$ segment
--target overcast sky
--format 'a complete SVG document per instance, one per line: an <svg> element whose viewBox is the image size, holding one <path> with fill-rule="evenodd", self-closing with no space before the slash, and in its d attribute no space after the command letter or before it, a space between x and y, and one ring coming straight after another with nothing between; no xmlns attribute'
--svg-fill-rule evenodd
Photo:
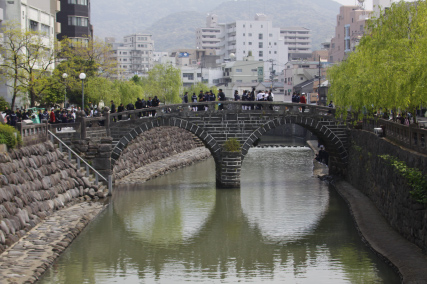
<svg viewBox="0 0 427 284"><path fill-rule="evenodd" d="M334 0L337 2L343 5L354 5L358 3L357 0ZM371 0L365 0L365 8L369 10L372 10L373 8L373 1ZM412 2L415 0L406 0L406 2ZM397 1L392 1L395 2L399 2Z"/></svg>

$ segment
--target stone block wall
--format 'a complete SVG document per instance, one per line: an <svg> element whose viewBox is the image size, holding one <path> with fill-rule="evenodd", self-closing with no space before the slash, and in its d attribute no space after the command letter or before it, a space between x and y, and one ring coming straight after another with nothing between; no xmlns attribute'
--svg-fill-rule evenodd
<svg viewBox="0 0 427 284"><path fill-rule="evenodd" d="M111 176L111 161L112 141L112 137L106 137L94 141L90 138L83 140L78 140L72 141L72 148L85 160L102 175L107 179L110 174Z"/></svg>
<svg viewBox="0 0 427 284"><path fill-rule="evenodd" d="M177 127L158 127L142 133L129 143L122 153L120 157L116 162L113 169L113 175L114 179L120 179L127 175L131 174L136 169L148 164L191 149L197 148L200 144L193 134Z"/></svg>
<svg viewBox="0 0 427 284"><path fill-rule="evenodd" d="M404 161L408 167L420 169L426 176L427 172L427 156L401 147L385 139L380 138L372 133L361 130L351 130L351 144L349 154L349 159L348 170L346 178L352 185L369 197L394 229L407 239L427 252L427 214L426 205L418 203L410 195L411 188L407 185L407 181L395 171L394 167L390 165L378 156L387 154L395 157L401 161Z"/></svg>
<svg viewBox="0 0 427 284"><path fill-rule="evenodd" d="M43 219L54 211L62 208L68 204L82 200L98 199L105 196L102 192L77 170L75 166L50 142L30 146L0 154L0 253L16 241Z"/></svg>

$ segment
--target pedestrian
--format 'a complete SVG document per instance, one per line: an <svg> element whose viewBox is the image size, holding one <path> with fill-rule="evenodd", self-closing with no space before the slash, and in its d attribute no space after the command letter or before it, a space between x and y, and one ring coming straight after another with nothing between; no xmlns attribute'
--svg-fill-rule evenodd
<svg viewBox="0 0 427 284"><path fill-rule="evenodd" d="M118 108L118 113L120 113L124 111L124 108L123 103L121 103ZM122 119L122 115L118 115L118 120L120 121Z"/></svg>
<svg viewBox="0 0 427 284"><path fill-rule="evenodd" d="M193 103L197 103L198 99L196 94L194 92L191 98L191 99ZM197 105L193 105L191 106L193 111L197 111Z"/></svg>
<svg viewBox="0 0 427 284"><path fill-rule="evenodd" d="M305 97L305 93L302 93L301 97L300 98L300 103L302 104L306 104L307 102ZM301 107L302 113L304 113L306 107L305 105Z"/></svg>
<svg viewBox="0 0 427 284"><path fill-rule="evenodd" d="M185 92L185 93L183 97L183 103L187 104L188 102L188 92Z"/></svg>
<svg viewBox="0 0 427 284"><path fill-rule="evenodd" d="M240 96L238 90L235 90L234 95L234 101L240 101Z"/></svg>
<svg viewBox="0 0 427 284"><path fill-rule="evenodd" d="M245 102L248 101L248 94L246 90L244 90L242 95L241 100ZM248 106L249 105L243 104L242 105L242 110L246 110Z"/></svg>
<svg viewBox="0 0 427 284"><path fill-rule="evenodd" d="M111 102L110 113L116 113L116 107L112 99ZM113 116L113 122L116 122L117 121L115 116Z"/></svg>
<svg viewBox="0 0 427 284"><path fill-rule="evenodd" d="M225 94L223 93L222 89L219 89L218 98L218 100L222 102L226 100ZM218 105L218 109L221 110L223 110L224 106L223 103L219 103Z"/></svg>

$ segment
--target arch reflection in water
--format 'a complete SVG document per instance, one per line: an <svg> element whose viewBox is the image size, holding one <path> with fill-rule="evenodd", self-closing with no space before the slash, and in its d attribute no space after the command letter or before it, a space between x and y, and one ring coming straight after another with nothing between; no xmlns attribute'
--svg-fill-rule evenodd
<svg viewBox="0 0 427 284"><path fill-rule="evenodd" d="M242 170L242 196L241 200L243 211L250 223L255 225L259 228L266 239L275 243L295 240L313 231L327 209L329 201L329 191L327 187L311 174L313 170L312 153L308 148L274 148L267 151L263 149L251 149L251 154L244 160ZM274 160L274 170L268 165Z"/></svg>
<svg viewBox="0 0 427 284"><path fill-rule="evenodd" d="M56 266L49 270L41 283L183 283L191 282L222 283L248 282L288 283L399 283L399 279L383 262L378 262L360 240L344 203L320 181L312 177L312 152L306 149L262 149L258 151L251 151L244 161L242 175L244 182L240 190L215 190L215 166L212 159L148 182L138 187L122 191L115 196L110 207L80 235L60 259Z"/></svg>

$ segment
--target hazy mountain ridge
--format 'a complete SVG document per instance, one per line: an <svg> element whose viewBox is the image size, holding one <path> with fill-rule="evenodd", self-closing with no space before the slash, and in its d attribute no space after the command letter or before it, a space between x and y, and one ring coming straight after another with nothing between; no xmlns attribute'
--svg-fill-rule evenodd
<svg viewBox="0 0 427 284"><path fill-rule="evenodd" d="M313 50L320 48L320 43L331 38L333 34L340 5L332 0L301 0L297 1L287 0L272 0L260 1L256 0L246 1L231 1L223 2L206 0L203 6L206 9L215 2L219 4L208 12L218 14L220 23L228 23L237 20L253 20L256 13L265 13L273 22L273 27L301 26L311 29L313 36ZM153 34L156 51L167 51L177 48L195 48L195 30L199 27L204 27L207 14L207 10L195 11L183 11L175 12L159 18L158 14L167 14L171 7L176 7L176 3L154 14L155 7L166 2L174 2L169 0L161 0L151 7L145 10L143 14L152 13L149 20L139 17L135 14L122 19L121 17L112 18L106 23L96 23L97 17L92 17L92 21L96 35L102 38L106 36L116 36L118 41L125 35L137 32L147 31ZM114 10L121 11L129 9L131 1ZM108 0L104 0L106 5L102 10L107 10L114 5ZM181 3L199 3L200 7L200 1L188 0ZM135 7L143 6L144 1L138 3ZM197 5L188 5L193 6L195 10Z"/></svg>

